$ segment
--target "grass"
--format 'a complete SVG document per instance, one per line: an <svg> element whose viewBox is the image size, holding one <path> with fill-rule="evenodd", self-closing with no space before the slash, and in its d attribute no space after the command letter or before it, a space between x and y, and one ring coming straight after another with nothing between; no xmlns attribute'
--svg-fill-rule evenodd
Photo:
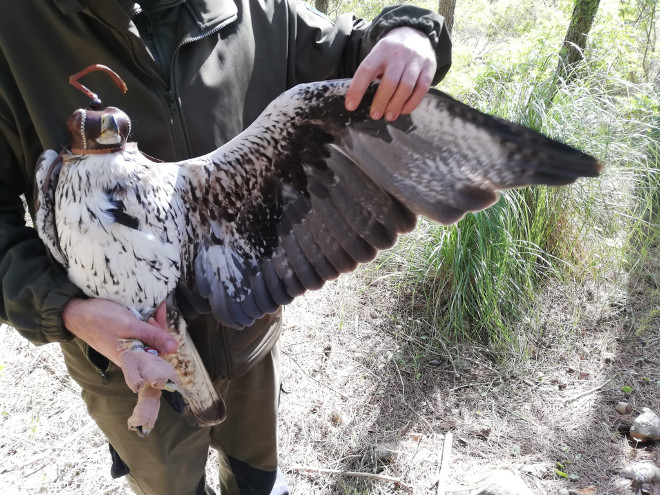
<svg viewBox="0 0 660 495"><path fill-rule="evenodd" d="M435 326L446 328L452 337L460 340L477 336L483 331L488 332L490 342L510 341L513 337L508 331L507 315L519 314L524 308L522 303L529 295L543 269L554 271L554 264L547 262L550 255L538 248L547 229L543 229L544 217L527 213L529 208L548 200L553 201L552 193L542 188L535 191L513 192L504 195L496 206L482 213L469 215L455 227L440 227L427 223L423 224L414 238L408 238L399 249L405 256L407 279L416 280L421 297L431 305L429 311ZM524 197L530 194L537 196L535 201ZM474 322L485 322L483 326L475 327Z"/></svg>

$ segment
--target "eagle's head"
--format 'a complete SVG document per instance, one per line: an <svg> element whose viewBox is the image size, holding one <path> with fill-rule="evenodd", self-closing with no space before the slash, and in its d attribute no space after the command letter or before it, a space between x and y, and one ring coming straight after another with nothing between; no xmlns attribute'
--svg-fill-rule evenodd
<svg viewBox="0 0 660 495"><path fill-rule="evenodd" d="M117 151L124 148L131 129L130 119L126 113L114 106L100 109L77 109L68 120L68 128L72 138L71 147L74 152L104 152Z"/></svg>
<svg viewBox="0 0 660 495"><path fill-rule="evenodd" d="M117 74L107 67L99 64L94 64L71 76L68 82L92 99L89 108L76 110L68 120L67 124L72 139L71 146L72 151L79 154L90 153L105 153L124 150L131 127L130 119L126 113L115 107L104 107L99 97L79 82L79 78L94 71L102 71L109 74L119 89L124 93L127 89L125 83Z"/></svg>

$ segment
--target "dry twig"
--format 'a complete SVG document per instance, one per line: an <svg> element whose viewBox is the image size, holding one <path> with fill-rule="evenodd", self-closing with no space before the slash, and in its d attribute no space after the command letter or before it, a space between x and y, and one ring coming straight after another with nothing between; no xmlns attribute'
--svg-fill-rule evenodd
<svg viewBox="0 0 660 495"><path fill-rule="evenodd" d="M438 478L437 495L445 495L447 492L447 481L451 459L451 451L453 439L453 433L449 432L445 435Z"/></svg>
<svg viewBox="0 0 660 495"><path fill-rule="evenodd" d="M320 385L328 389L337 394L343 398L347 400L352 400L348 396L324 383L324 382L317 380L309 375L302 366L298 363L296 359L293 358L291 354L284 353L302 372L306 376L311 380Z"/></svg>
<svg viewBox="0 0 660 495"><path fill-rule="evenodd" d="M303 466L291 466L288 471L315 473L324 474L335 474L350 477L358 477L390 482L395 484L400 487L412 492L412 487L404 483L399 479L387 476L377 474L360 472L345 471L334 469Z"/></svg>
<svg viewBox="0 0 660 495"><path fill-rule="evenodd" d="M472 387L477 387L485 385L487 385L491 382L471 382L466 384L465 384L449 389L448 392L453 392L462 389Z"/></svg>
<svg viewBox="0 0 660 495"><path fill-rule="evenodd" d="M588 390L580 393L564 400L565 405L566 404L576 400L599 390L609 383L612 379L610 378L600 385L591 389Z"/></svg>

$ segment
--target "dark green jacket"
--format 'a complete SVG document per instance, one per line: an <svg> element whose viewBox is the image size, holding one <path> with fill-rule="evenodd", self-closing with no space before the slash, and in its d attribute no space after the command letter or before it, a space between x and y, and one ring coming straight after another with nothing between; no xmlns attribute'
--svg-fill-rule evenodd
<svg viewBox="0 0 660 495"><path fill-rule="evenodd" d="M68 340L72 337L61 324L61 309L73 297L82 295L68 280L62 269L50 260L34 229L26 225L22 193L32 214L33 177L36 160L44 149L61 150L69 143L65 122L74 109L88 106L88 98L68 84L69 76L94 63L107 65L119 74L128 85L128 93L122 96L106 74L92 73L81 82L101 97L104 104L120 107L133 119L131 138L146 154L169 161L205 154L228 141L252 122L272 99L298 83L351 76L363 58L386 31L396 26L411 24L427 32L435 44L438 61L437 83L450 66L450 41L440 16L411 6L388 8L371 24L342 15L334 24L298 0L169 0L180 7L172 60L155 60L136 28L136 22L149 37L148 15L134 8L132 21L119 4L111 0L19 0L0 2L0 319L15 327L35 344ZM264 335L267 321L241 332L218 330L209 318L198 318L191 332L206 360L219 354L226 362L212 374L233 375L263 354L275 336Z"/></svg>

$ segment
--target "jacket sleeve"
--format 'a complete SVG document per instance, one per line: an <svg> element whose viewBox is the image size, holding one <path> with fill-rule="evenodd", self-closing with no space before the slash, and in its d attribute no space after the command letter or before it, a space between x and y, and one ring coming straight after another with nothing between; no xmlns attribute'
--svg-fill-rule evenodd
<svg viewBox="0 0 660 495"><path fill-rule="evenodd" d="M408 26L418 29L427 35L436 53L437 69L433 82L434 86L446 75L451 65L451 42L443 17L431 11L410 5L403 5L386 8L370 23L356 19L349 14L340 15L334 23L308 4L298 0L289 0L290 17L289 65L290 87L300 83L327 79L352 77L360 63L380 39L394 28Z"/></svg>
<svg viewBox="0 0 660 495"><path fill-rule="evenodd" d="M69 281L63 268L51 261L37 233L26 221L26 205L32 201L31 180L28 180L28 172L22 166L19 159L22 155L20 134L0 115L0 320L13 326L30 341L38 345L52 342L69 340L73 337L64 327L60 316L62 309L71 298L82 296L80 290Z"/></svg>

